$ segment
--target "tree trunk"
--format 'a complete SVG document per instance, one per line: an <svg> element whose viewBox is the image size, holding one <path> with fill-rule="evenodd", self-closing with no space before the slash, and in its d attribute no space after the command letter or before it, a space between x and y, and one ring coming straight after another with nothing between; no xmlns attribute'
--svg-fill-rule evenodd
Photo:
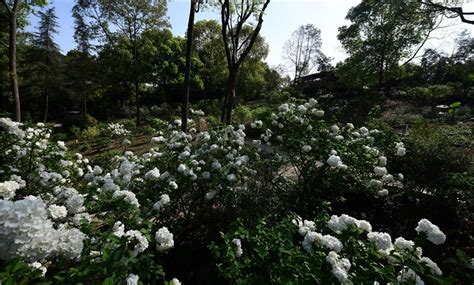
<svg viewBox="0 0 474 285"><path fill-rule="evenodd" d="M138 59L138 55L137 38L136 31L133 36L133 48L134 50L133 61L135 76L135 80L134 85L135 85L136 105L136 125L139 126L140 122L140 101L139 84L139 80Z"/></svg>
<svg viewBox="0 0 474 285"><path fill-rule="evenodd" d="M9 45L9 68L11 88L12 93L14 97L15 103L15 118L17 122L21 122L21 110L19 90L18 83L16 63L16 49L17 27L17 11L18 10L14 9L11 11L10 18Z"/></svg>
<svg viewBox="0 0 474 285"><path fill-rule="evenodd" d="M185 80L184 85L185 83L185 92L182 100L181 115L181 121L182 123L181 128L183 132L187 132L188 114L188 107L190 91L191 67L192 48L193 36L194 20L195 14L196 0L191 0L191 4L189 17L188 24L187 36L186 53L186 63Z"/></svg>
<svg viewBox="0 0 474 285"><path fill-rule="evenodd" d="M230 125L232 122L232 111L236 94L237 72L238 67L234 67L231 71L229 75L227 87L227 99L225 103L224 108L226 109L225 114L225 121L226 125Z"/></svg>

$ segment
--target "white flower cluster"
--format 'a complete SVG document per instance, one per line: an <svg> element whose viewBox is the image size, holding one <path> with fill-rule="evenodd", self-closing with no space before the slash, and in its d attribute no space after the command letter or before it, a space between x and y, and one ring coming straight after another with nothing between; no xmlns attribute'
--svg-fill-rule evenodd
<svg viewBox="0 0 474 285"><path fill-rule="evenodd" d="M408 283L409 281L412 285L414 281L415 285L422 285L426 284L424 282L416 272L411 269L407 267L406 267L400 271L397 277L397 281L403 284L404 283Z"/></svg>
<svg viewBox="0 0 474 285"><path fill-rule="evenodd" d="M131 252L131 255L135 257L140 253L144 252L148 247L149 243L145 236L143 236L141 232L137 230L128 230L124 235L127 239L127 244L135 244Z"/></svg>
<svg viewBox="0 0 474 285"><path fill-rule="evenodd" d="M135 206L138 208L140 205L136 197L135 193L132 192L127 190L119 190L114 192L112 197L115 199L123 199L123 200L131 205Z"/></svg>
<svg viewBox="0 0 474 285"><path fill-rule="evenodd" d="M169 249L174 247L174 245L173 234L169 231L167 227L161 227L155 234L155 238L157 245L157 250L160 251L166 251Z"/></svg>
<svg viewBox="0 0 474 285"><path fill-rule="evenodd" d="M165 194L162 194L159 201L158 201L153 205L153 209L157 211L159 211L164 208L168 203L169 205L170 199L169 195Z"/></svg>
<svg viewBox="0 0 474 285"><path fill-rule="evenodd" d="M340 234L351 226L354 226L360 229L369 233L372 231L372 227L370 223L368 221L356 219L345 214L343 214L340 216L332 215L329 221L328 222L328 226L330 229L336 233Z"/></svg>
<svg viewBox="0 0 474 285"><path fill-rule="evenodd" d="M346 258L342 258L334 251L330 251L326 257L326 260L332 267L331 273L336 277L341 284L352 284L349 279L349 276L348 271L350 270L351 266L351 265L350 261Z"/></svg>
<svg viewBox="0 0 474 285"><path fill-rule="evenodd" d="M337 252L339 252L342 250L343 246L340 240L333 236L327 234L325 235L316 232L310 231L305 235L304 240L302 244L304 249L309 253L311 254L313 253L313 249L312 245L315 243L330 250Z"/></svg>
<svg viewBox="0 0 474 285"><path fill-rule="evenodd" d="M402 237L398 237L393 244L390 234L381 232L372 231L372 227L369 222L363 220L359 220L344 214L340 216L333 215L328 222L328 228L338 234L343 234L343 232L349 230L351 226L356 227L366 232L367 241L372 244L390 264L398 263L398 259L394 259L392 255L400 256L408 254L413 261L424 266L434 275L442 275L442 271L437 264L427 257L422 257L422 247L415 247L415 243ZM352 284L350 280L348 271L352 267L349 259L344 258L339 255L343 249L345 240L341 240L336 237L329 235L324 235L315 231L315 223L312 221L302 220L299 216L292 221L298 228L298 233L305 237L302 243L303 249L313 256L316 249L313 245L318 245L318 250L329 250L326 259L332 266L331 273L343 284ZM427 219L422 219L419 223L416 229L419 232L431 233L433 240L440 242L443 236L438 227L432 224ZM413 271L409 268L406 268L399 273L398 280L404 282L412 280L418 282L417 284L424 284L420 277ZM344 234L343 237L347 238L348 234ZM363 245L363 240L358 242Z"/></svg>
<svg viewBox="0 0 474 285"><path fill-rule="evenodd" d="M145 179L150 180L155 180L159 179L161 175L159 170L156 167L146 173L144 177Z"/></svg>
<svg viewBox="0 0 474 285"><path fill-rule="evenodd" d="M318 170L322 162L328 165L330 170L343 170L350 176L357 177L359 181L366 181L367 185L379 196L383 197L389 194L389 187L396 188L402 188L402 176L398 175L398 180L386 170L387 159L375 145L376 141L376 135L381 132L376 129L369 130L366 126L355 130L354 124L349 123L344 126L336 124L329 125L321 118L325 113L318 109L317 100L311 99L303 104L286 103L279 106L278 112L271 115L272 123L272 128L266 130L262 137L267 144L274 143L283 150L283 159L301 174L293 180L305 179L305 175L310 175L310 171L314 169L314 163ZM365 163L365 161L355 161L353 157L359 157L361 152L365 152L364 156L372 163ZM370 166L375 159L379 161L374 165ZM325 152L329 152L328 156L320 155ZM329 176L332 172L322 173ZM401 143L396 146L404 147ZM260 144L259 140L255 144ZM330 145L331 149L327 149Z"/></svg>
<svg viewBox="0 0 474 285"><path fill-rule="evenodd" d="M328 159L327 158L327 162L330 167L342 169L344 170L347 169L347 166L341 162L343 161L341 159L338 155L337 157L337 152L334 150L332 150Z"/></svg>
<svg viewBox="0 0 474 285"><path fill-rule="evenodd" d="M106 128L109 133L113 136L122 137L130 135L130 131L125 128L125 126L119 123L109 123Z"/></svg>
<svg viewBox="0 0 474 285"><path fill-rule="evenodd" d="M139 276L134 274L129 274L126 279L126 285L136 285L138 284Z"/></svg>
<svg viewBox="0 0 474 285"><path fill-rule="evenodd" d="M58 219L65 218L67 215L67 208L64 206L60 206L53 204L48 207L48 209L50 216L54 219Z"/></svg>
<svg viewBox="0 0 474 285"><path fill-rule="evenodd" d="M9 200L15 197L16 193L17 190L21 188L21 186L18 182L14 181L8 181L0 183L0 196L2 196L5 200Z"/></svg>
<svg viewBox="0 0 474 285"><path fill-rule="evenodd" d="M86 237L82 232L75 228L71 228L65 224L61 224L58 228L54 228L52 220L48 219L48 213L45 202L36 197L30 196L24 199L15 201L0 200L0 251L2 254L0 258L8 260L16 256L20 256L31 262L53 257L60 256L72 259L79 257L82 251L83 246L83 242Z"/></svg>
<svg viewBox="0 0 474 285"><path fill-rule="evenodd" d="M427 239L433 243L433 244L438 245L443 244L446 240L446 236L439 228L439 227L433 224L428 220L427 219L423 219L419 221L418 225L415 230L419 233L423 232L427 235Z"/></svg>
<svg viewBox="0 0 474 285"><path fill-rule="evenodd" d="M9 133L21 139L22 138L25 136L25 133L20 127L23 125L20 123L12 121L10 118L0 118L0 127L2 127L8 130Z"/></svg>
<svg viewBox="0 0 474 285"><path fill-rule="evenodd" d="M315 227L315 222L306 220L302 221L300 217L298 217L292 221L299 228L298 231L300 235L304 236L304 239L302 243L303 248L309 253L312 254L313 252L313 243L318 245L334 251L339 252L342 250L342 244L336 237L329 235L322 235L321 233L315 232L316 228Z"/></svg>
<svg viewBox="0 0 474 285"><path fill-rule="evenodd" d="M236 257L241 257L243 253L242 247L241 240L237 238L234 238L232 241L233 245L234 243L235 248L234 253Z"/></svg>
<svg viewBox="0 0 474 285"><path fill-rule="evenodd" d="M368 240L374 244L379 251L383 251L388 253L393 250L393 246L390 234L386 233L378 232L371 232L367 234L367 236Z"/></svg>
<svg viewBox="0 0 474 285"><path fill-rule="evenodd" d="M250 124L251 128L261 128L263 126L263 122L261 120L257 120L255 121Z"/></svg>
<svg viewBox="0 0 474 285"><path fill-rule="evenodd" d="M404 156L406 153L406 149L403 142L400 142L396 143L396 152L397 156Z"/></svg>

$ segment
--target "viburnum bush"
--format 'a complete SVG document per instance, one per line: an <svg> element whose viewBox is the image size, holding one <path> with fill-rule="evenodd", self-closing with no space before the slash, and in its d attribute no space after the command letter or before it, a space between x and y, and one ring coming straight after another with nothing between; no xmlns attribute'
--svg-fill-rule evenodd
<svg viewBox="0 0 474 285"><path fill-rule="evenodd" d="M422 246L429 242L439 245L445 242L446 236L437 226L425 219L420 220L415 229L419 236L414 241L399 237L393 240L389 233L373 231L370 222L363 220L359 220L345 214L329 216L322 214L314 221L303 220L299 217L291 216L276 224L271 226L264 220L251 230L239 225L232 231L223 235L223 244L210 246L218 260L218 266L222 275L238 284L426 284L449 284L455 280L451 277L445 277L437 264L428 257L423 255Z"/></svg>
<svg viewBox="0 0 474 285"><path fill-rule="evenodd" d="M187 133L179 132L180 120L169 124L168 128L152 139L150 151L138 157L127 150L123 155L114 157L106 168L91 165L82 155L69 153L64 142L49 142L50 130L42 124L27 128L8 119L2 119L1 146L3 163L0 170L0 218L0 253L8 271L0 274L0 281L27 280L41 276L68 283L107 280L111 282L132 281L138 276L143 282L166 280L161 261L166 252L174 247L173 227L177 229L178 234L190 230L183 227L182 222L195 222L210 209L222 213L228 208L234 208L240 193L248 191L247 182L257 172L249 167L249 160L259 160L256 148L245 148L243 126L237 128L229 127L209 132L192 129ZM23 272L20 279L14 272L9 272L7 268L20 268L22 264L28 264L32 270L30 275ZM195 234L206 232L197 228Z"/></svg>
<svg viewBox="0 0 474 285"><path fill-rule="evenodd" d="M89 161L78 154L72 154L68 152L64 142L49 142L50 130L41 124L31 127L25 127L8 119L2 118L0 122L2 127L1 140L0 196L0 254L3 269L0 273L0 283L35 282L46 279L69 284L80 282L131 282L139 277L143 280L165 280L165 275L158 260L174 245L173 234L158 220L153 220L153 212L142 211L134 193L126 189L143 167L128 161L133 156L127 153L117 160L123 161L109 173L97 166L90 166Z"/></svg>
<svg viewBox="0 0 474 285"><path fill-rule="evenodd" d="M354 283L395 281L400 271L412 276L432 280L444 280L434 273L428 276L425 259L416 251L420 243L416 242L409 251L380 251L376 244L387 239L386 235L351 226L332 233L329 217L324 218L328 203L334 204L351 196L374 197L382 202L394 192L403 191L403 174L390 173L390 158L403 156L407 151L398 138L385 136L379 131L338 124L327 119L314 99L301 104L283 103L272 116L268 126L257 120L249 128L264 130L260 141L247 138L244 125L207 128L201 111L193 110L188 133L180 131L181 120L165 124L160 121L145 153L138 155L126 150L96 166L80 154L70 152L63 141L50 141L51 130L43 124L25 126L5 118L0 120L0 282L6 284L16 282L89 283L170 283L179 284L178 279L192 282L195 270L204 275L215 269L215 262L207 247L213 242L223 277L242 283L260 280L285 283L289 276L301 275L301 282L318 280L336 282L330 271L338 271ZM294 235L299 230L288 220L281 222L291 211L305 217L320 216L314 227L308 222L295 221L297 225L308 230L297 240ZM232 224L241 218L243 225L238 235L232 234ZM127 135L119 124L110 128L118 136ZM254 243L260 253L248 255L249 243ZM362 224L349 217L338 217L352 225ZM280 244L279 251L266 255L265 250ZM220 246L220 232L225 232L225 246ZM263 262L277 256L281 263ZM428 223L421 223L427 230L437 228ZM303 252L298 244L305 239L306 243ZM269 221L268 226L260 222L264 216Z"/></svg>
<svg viewBox="0 0 474 285"><path fill-rule="evenodd" d="M349 123L342 125L325 118L325 112L319 108L317 100L311 99L300 104L292 103L286 103L279 106L277 112L271 114L271 123L265 130L261 136L261 140L254 141L255 144L267 144L274 148L275 152L273 160L278 164L279 180L278 185L291 196L290 200L295 202L294 208L299 212L304 211L312 215L319 209L315 206L325 201L337 201L344 200L349 195L361 195L377 196L381 198L388 196L391 191L400 191L403 187L403 182L404 177L402 173L390 173L388 167L389 158L395 156L405 156L406 150L403 143L393 138L388 138L380 130L363 127L356 129L353 124ZM254 128L264 128L262 121L256 121L250 126Z"/></svg>

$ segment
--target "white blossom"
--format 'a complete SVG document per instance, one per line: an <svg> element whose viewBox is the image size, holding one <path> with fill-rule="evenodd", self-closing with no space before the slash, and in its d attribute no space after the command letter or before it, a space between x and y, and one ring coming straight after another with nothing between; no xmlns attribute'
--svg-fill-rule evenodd
<svg viewBox="0 0 474 285"><path fill-rule="evenodd" d="M21 185L18 182L14 181L6 181L1 183L0 184L0 197L1 195L4 199L9 200L15 197L16 193L17 190L20 189Z"/></svg>
<svg viewBox="0 0 474 285"><path fill-rule="evenodd" d="M146 238L140 231L136 230L129 230L123 235L127 238L128 244L135 244L131 253L133 257L138 255L138 254L143 252L148 248L149 244L148 240Z"/></svg>
<svg viewBox="0 0 474 285"><path fill-rule="evenodd" d="M153 209L157 211L159 211L170 202L170 198L169 195L165 194L163 194L162 196L161 194L160 200L153 205Z"/></svg>
<svg viewBox="0 0 474 285"><path fill-rule="evenodd" d="M382 251L389 252L393 249L393 245L391 240L391 236L387 233L377 232L371 232L367 234L367 236L368 240L374 244L379 251Z"/></svg>
<svg viewBox="0 0 474 285"><path fill-rule="evenodd" d="M161 175L159 170L156 167L146 173L144 177L148 180L155 180L159 179Z"/></svg>
<svg viewBox="0 0 474 285"><path fill-rule="evenodd" d="M58 219L63 218L67 216L67 211L66 207L53 204L54 205L50 205L48 208L49 213L53 219Z"/></svg>
<svg viewBox="0 0 474 285"><path fill-rule="evenodd" d="M113 198L118 199L116 198L122 199L126 202L134 206L139 207L140 205L134 193L130 191L126 190L121 190L114 192L113 197Z"/></svg>
<svg viewBox="0 0 474 285"><path fill-rule="evenodd" d="M47 268L44 266L39 262L32 262L34 263L30 263L29 266L34 269L37 270L41 271L41 276L44 277L47 271Z"/></svg>
<svg viewBox="0 0 474 285"><path fill-rule="evenodd" d="M232 241L232 242L235 246L235 248L234 253L236 257L241 257L243 253L241 242L241 240L237 238L234 238Z"/></svg>
<svg viewBox="0 0 474 285"><path fill-rule="evenodd" d="M138 284L139 276L134 274L129 274L126 279L126 285L136 285Z"/></svg>
<svg viewBox="0 0 474 285"><path fill-rule="evenodd" d="M418 225L415 230L419 233L423 232L427 235L427 239L433 243L437 245L443 244L444 243L446 239L446 235L439 229L439 227L433 224L428 220L426 219L421 219L418 223Z"/></svg>
<svg viewBox="0 0 474 285"><path fill-rule="evenodd" d="M331 273L343 284L351 284L349 278L348 270L349 271L351 267L349 260L345 258L341 258L335 251L330 251L326 257L326 260L332 267Z"/></svg>
<svg viewBox="0 0 474 285"><path fill-rule="evenodd" d="M413 250L415 244L413 241L404 239L403 237L398 237L397 239L396 237L394 244L395 248L399 249L400 250Z"/></svg>
<svg viewBox="0 0 474 285"><path fill-rule="evenodd" d="M365 231L370 233L372 231L372 227L369 222L368 222L364 220L358 220L345 214L343 214L340 216L333 215L328 222L328 227L335 232L340 234L341 233L347 229L350 225L353 225Z"/></svg>
<svg viewBox="0 0 474 285"><path fill-rule="evenodd" d="M311 149L311 146L307 145L303 145L305 146L302 146L302 150L303 152L307 152L311 151L312 147Z"/></svg>
<svg viewBox="0 0 474 285"><path fill-rule="evenodd" d="M167 227L161 227L155 234L155 239L157 243L157 250L160 251L165 251L173 247L174 247L173 233L169 232L169 231Z"/></svg>
<svg viewBox="0 0 474 285"><path fill-rule="evenodd" d="M427 257L423 257L419 260L423 263L429 268L432 274L437 275L442 275L442 272L438 265L433 261L429 258Z"/></svg>

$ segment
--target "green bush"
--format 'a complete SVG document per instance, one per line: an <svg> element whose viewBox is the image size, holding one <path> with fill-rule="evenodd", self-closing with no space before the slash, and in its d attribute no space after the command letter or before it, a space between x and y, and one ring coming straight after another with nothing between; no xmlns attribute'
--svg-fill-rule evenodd
<svg viewBox="0 0 474 285"><path fill-rule="evenodd" d="M100 136L101 134L101 129L97 126L90 126L82 131L80 135L81 139L87 140L91 140L96 138Z"/></svg>
<svg viewBox="0 0 474 285"><path fill-rule="evenodd" d="M453 99L454 93L454 87L447 85L431 85L427 87L417 87L413 88L408 92L411 97L417 104L422 105L434 105L448 102Z"/></svg>
<svg viewBox="0 0 474 285"><path fill-rule="evenodd" d="M233 111L233 119L236 124L242 124L246 125L251 123L254 119L252 111L250 107L241 105L241 106L236 107Z"/></svg>
<svg viewBox="0 0 474 285"><path fill-rule="evenodd" d="M431 124L424 122L413 127L408 135L404 140L411 154L406 157L403 173L421 189L429 188L432 191L446 191L447 174L452 173L460 173L472 171L472 139L472 129L468 127Z"/></svg>

